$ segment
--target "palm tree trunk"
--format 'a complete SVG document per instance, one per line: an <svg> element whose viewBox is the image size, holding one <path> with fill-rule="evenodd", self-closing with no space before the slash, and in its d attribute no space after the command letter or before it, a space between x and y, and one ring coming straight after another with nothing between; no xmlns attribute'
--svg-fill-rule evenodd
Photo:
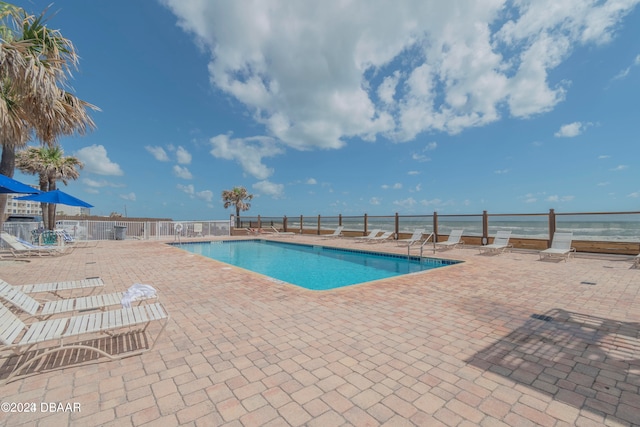
<svg viewBox="0 0 640 427"><path fill-rule="evenodd" d="M53 203L49 203L48 208L49 230L54 230L55 228L56 212L56 207L57 205ZM56 189L56 180L54 179L50 179L49 182L48 191L52 191Z"/></svg>
<svg viewBox="0 0 640 427"><path fill-rule="evenodd" d="M15 166L15 146L8 144L7 145L3 144L2 147L2 153L0 161L0 174L13 178ZM2 230L4 221L5 219L7 196L6 194L0 194L0 230Z"/></svg>
<svg viewBox="0 0 640 427"><path fill-rule="evenodd" d="M49 229L48 224L49 224L49 220L48 203L40 203L42 214L43 225L45 229ZM46 176L42 174L39 174L39 189L45 193L48 189L48 180Z"/></svg>
<svg viewBox="0 0 640 427"><path fill-rule="evenodd" d="M236 204L236 228L240 228L240 209Z"/></svg>

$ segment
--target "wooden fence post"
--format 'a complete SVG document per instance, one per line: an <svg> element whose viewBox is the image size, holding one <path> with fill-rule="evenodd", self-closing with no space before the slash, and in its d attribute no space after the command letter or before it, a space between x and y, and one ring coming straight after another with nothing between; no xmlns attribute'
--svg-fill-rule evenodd
<svg viewBox="0 0 640 427"><path fill-rule="evenodd" d="M364 217L364 229L363 236L366 236L368 227L368 216L365 212Z"/></svg>
<svg viewBox="0 0 640 427"><path fill-rule="evenodd" d="M433 218L433 225L434 241L437 242L439 241L438 236L438 217L437 212L434 211Z"/></svg>
<svg viewBox="0 0 640 427"><path fill-rule="evenodd" d="M549 212L548 222L549 226L549 236L548 247L550 247L551 243L551 242L556 231L556 218L554 209L550 209Z"/></svg>
<svg viewBox="0 0 640 427"><path fill-rule="evenodd" d="M399 215L396 211L395 218L395 236L394 236L396 240L399 238Z"/></svg>
<svg viewBox="0 0 640 427"><path fill-rule="evenodd" d="M482 216L482 223L483 227L482 234L482 245L484 245L488 244L489 240L488 241L489 236L488 229L488 214L486 210L484 210Z"/></svg>
<svg viewBox="0 0 640 427"><path fill-rule="evenodd" d="M320 229L321 231L321 215L318 215L317 222L317 235L319 235L321 234Z"/></svg>
<svg viewBox="0 0 640 427"><path fill-rule="evenodd" d="M303 234L303 215L300 215L300 234Z"/></svg>

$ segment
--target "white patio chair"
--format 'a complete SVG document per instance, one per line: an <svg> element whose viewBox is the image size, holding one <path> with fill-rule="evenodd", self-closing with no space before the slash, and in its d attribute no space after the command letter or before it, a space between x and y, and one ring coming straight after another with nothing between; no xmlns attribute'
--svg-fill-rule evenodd
<svg viewBox="0 0 640 427"><path fill-rule="evenodd" d="M4 304L0 305L0 358L14 358L15 362L2 365L11 368L9 375L1 380L0 384L6 384L26 368L28 374L37 373L51 365L46 362L49 355L61 352L68 355L77 354L70 359L59 358L68 362L84 358L79 364L95 362L95 358L83 355L87 352L93 352L113 360L140 354L153 349L166 326L169 316L160 302L152 304L114 310L96 312L65 318L50 319L27 325L8 309ZM162 322L161 328L155 338L145 337L141 339L121 339L113 333L124 329L131 333L134 328L142 327L136 331L145 334L151 322ZM105 334L110 337L105 343ZM55 367L66 367L64 363ZM48 342L49 347L41 347ZM78 341L69 343L69 339Z"/></svg>
<svg viewBox="0 0 640 427"><path fill-rule="evenodd" d="M453 229L450 233L447 241L439 242L435 243L436 247L447 249L451 248L455 248L465 243L461 239L463 233L463 229Z"/></svg>
<svg viewBox="0 0 640 427"><path fill-rule="evenodd" d="M503 253L506 249L514 247L509 243L511 231L498 231L494 239L493 243L483 246L479 248L480 253Z"/></svg>
<svg viewBox="0 0 640 427"><path fill-rule="evenodd" d="M540 252L540 259L557 257L561 257L566 262L569 257L576 252L575 248L571 247L573 235L571 232L556 232L553 237L551 247L547 249Z"/></svg>

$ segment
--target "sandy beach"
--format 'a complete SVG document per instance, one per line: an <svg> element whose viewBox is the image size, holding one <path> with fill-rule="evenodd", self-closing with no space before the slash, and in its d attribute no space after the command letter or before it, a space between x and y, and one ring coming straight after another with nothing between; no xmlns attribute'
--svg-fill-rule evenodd
<svg viewBox="0 0 640 427"><path fill-rule="evenodd" d="M157 241L102 241L94 248L78 248L68 255L52 258L30 258L28 263L2 262L0 278L15 285L97 277L105 279L105 292L123 291L136 282L155 286L171 318L155 349L140 356L82 366L71 366L22 378L1 387L3 401L36 403L35 413L0 413L0 423L9 426L91 425L290 426L386 425L390 426L625 425L640 425L640 270L631 268L630 256L579 256L566 262L540 261L537 253L516 251L495 256L479 255L477 248L468 247L439 253L439 257L466 261L458 265L321 293L274 282L265 277L216 262ZM310 236L296 236L292 241L359 248L350 238L329 241ZM371 246L378 250L402 253L405 249L387 243Z"/></svg>

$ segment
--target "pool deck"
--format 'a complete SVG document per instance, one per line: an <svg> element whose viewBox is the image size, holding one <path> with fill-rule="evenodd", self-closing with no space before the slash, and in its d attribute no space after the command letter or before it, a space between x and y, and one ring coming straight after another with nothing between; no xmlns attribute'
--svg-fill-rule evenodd
<svg viewBox="0 0 640 427"><path fill-rule="evenodd" d="M36 413L0 413L0 424L10 426L92 425L113 426L143 425L238 426L561 426L640 425L640 269L632 269L631 257L579 256L567 262L540 261L537 253L516 251L495 256L480 255L475 246L439 252L438 257L463 260L462 264L330 291L312 291L273 282L261 275L237 269L156 241L101 241L97 247L75 249L71 254L54 258L31 258L29 263L1 263L0 278L14 285L101 276L106 283L104 292L124 290L136 282L154 285L171 318L155 349L139 356L81 366L71 366L26 377L0 387L3 402L36 402ZM407 250L388 243L369 245L346 239L323 240L308 235L281 240L403 253ZM80 403L80 412L40 411L42 402Z"/></svg>

